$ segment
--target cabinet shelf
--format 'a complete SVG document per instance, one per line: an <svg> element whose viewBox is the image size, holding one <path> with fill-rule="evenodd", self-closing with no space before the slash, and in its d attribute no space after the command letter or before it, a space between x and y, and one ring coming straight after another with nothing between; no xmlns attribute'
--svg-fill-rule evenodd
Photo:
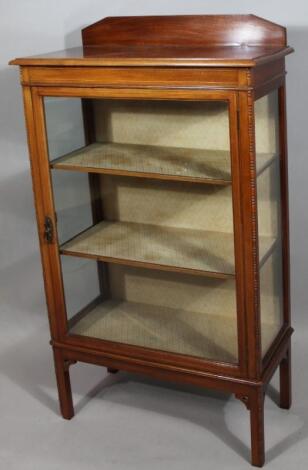
<svg viewBox="0 0 308 470"><path fill-rule="evenodd" d="M86 309L86 313L73 317L70 333L116 342L177 353L233 363L237 363L237 333L233 315L214 315L148 304L111 299L100 303L91 309Z"/></svg>
<svg viewBox="0 0 308 470"><path fill-rule="evenodd" d="M125 344L131 344L142 347L192 356L200 357L221 362L237 363L237 332L232 311L220 315L203 312L197 312L180 309L113 299L108 299L84 310L72 318L69 328L69 333ZM267 324L266 338L263 338L265 344L270 345L276 325Z"/></svg>
<svg viewBox="0 0 308 470"><path fill-rule="evenodd" d="M171 147L115 143L100 143L96 142L72 152L55 160L51 163L51 168L82 172L88 172L129 176L158 179L177 180L222 185L227 185L231 183L230 151ZM275 157L271 154L260 154L257 159L259 172L266 168Z"/></svg>
<svg viewBox="0 0 308 470"><path fill-rule="evenodd" d="M83 232L61 246L61 254L97 259L108 262L129 265L143 266L152 269L186 272L192 274L221 278L227 278L234 277L234 239L233 234L227 233L182 228L166 227L156 225L125 222L114 222L104 221ZM276 239L269 237L261 237L259 247L261 264L273 248Z"/></svg>
<svg viewBox="0 0 308 470"><path fill-rule="evenodd" d="M229 185L231 181L230 174L230 155L229 151L195 149L159 146L116 143L94 143L63 156L51 163L51 168L83 172L91 172L120 175L134 176L148 178L205 182L209 184Z"/></svg>

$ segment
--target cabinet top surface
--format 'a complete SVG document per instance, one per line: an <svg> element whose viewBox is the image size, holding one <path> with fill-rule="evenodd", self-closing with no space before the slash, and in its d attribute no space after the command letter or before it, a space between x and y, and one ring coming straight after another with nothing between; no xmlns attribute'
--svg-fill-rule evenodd
<svg viewBox="0 0 308 470"><path fill-rule="evenodd" d="M162 16L106 18L82 30L83 46L50 53L12 60L10 63L16 65L79 66L213 66L236 67L250 67L282 57L294 50L287 46L285 28L253 15L192 15L190 16Z"/></svg>

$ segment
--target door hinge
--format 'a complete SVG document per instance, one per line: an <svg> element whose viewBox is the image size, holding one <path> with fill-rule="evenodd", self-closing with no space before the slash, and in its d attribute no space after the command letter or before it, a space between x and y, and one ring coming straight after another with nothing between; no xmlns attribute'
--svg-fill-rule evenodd
<svg viewBox="0 0 308 470"><path fill-rule="evenodd" d="M54 230L53 225L52 219L48 216L45 217L44 226L44 237L47 243L51 244L53 241Z"/></svg>

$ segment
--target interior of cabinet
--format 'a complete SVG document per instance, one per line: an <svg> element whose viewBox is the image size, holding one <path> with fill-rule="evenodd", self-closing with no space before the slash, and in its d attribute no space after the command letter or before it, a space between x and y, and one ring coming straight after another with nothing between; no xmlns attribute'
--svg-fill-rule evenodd
<svg viewBox="0 0 308 470"><path fill-rule="evenodd" d="M70 333L77 334L128 344L221 361L236 363L238 359L237 332L234 280L211 279L175 273L154 271L131 267L108 264L109 284L108 294L105 300L98 298L97 305L84 309L70 320Z"/></svg>
<svg viewBox="0 0 308 470"><path fill-rule="evenodd" d="M172 270L180 268L188 272L223 277L234 276L234 247L229 124L228 104L224 101L185 102L155 101L144 101L92 100L94 143L55 160L53 168L73 167L86 168L90 163L105 169L112 167L116 174L126 167L142 173L142 167L157 173L158 178L162 175L178 175L177 183L167 180L159 181L131 178L101 176L101 198L103 206L104 221L66 243L62 247L62 253L96 257L102 260L135 263L146 263ZM263 259L272 248L275 241L272 237L263 237L259 244ZM262 153L258 167L260 173L268 166L275 156L269 153ZM203 174L204 184L195 185L180 181L182 176L199 178ZM107 147L108 153L101 153Z"/></svg>
<svg viewBox="0 0 308 470"><path fill-rule="evenodd" d="M178 181L139 178L130 174L130 178L116 175L100 175L99 199L102 205L103 221L61 246L62 253L92 257L107 261L148 264L168 270L180 269L217 276L234 276L234 253L230 150L228 102L224 101L212 101L200 102L92 100L94 144L89 148L96 150L106 145L117 152L109 154L109 161L121 171L129 160L140 173L143 167L151 166L151 154L158 176L178 173ZM195 177L203 173L204 178L214 184L192 184L187 181L181 181L181 177ZM71 154L55 161L52 168L59 168L64 159L72 159ZM80 156L80 150L73 151L73 159ZM103 159L107 167L105 153Z"/></svg>
<svg viewBox="0 0 308 470"><path fill-rule="evenodd" d="M171 270L181 268L192 273L216 277L235 277L232 199L231 187L198 186L185 183L170 183L119 177L110 177L102 176L101 181L101 197L103 208L104 220L66 243L61 248L62 253L74 255L78 254L108 261L113 260L149 264ZM273 248L275 241L273 237L263 236L260 241L260 251L263 260Z"/></svg>
<svg viewBox="0 0 308 470"><path fill-rule="evenodd" d="M64 169L76 172L95 170L97 201L104 219L61 244L62 262L71 254L72 263L65 262L64 285L71 285L66 291L66 299L70 297L69 291L84 290L83 269L86 277L92 272L92 300L83 294L84 303L70 302L69 333L231 363L238 363L232 197L228 102L146 102L95 100L91 102L94 125L94 142L52 160L53 175ZM102 292L94 267L96 260L104 261L104 272L108 279L107 287ZM264 253L270 247L272 240L268 238L264 242ZM81 257L88 258L83 264L77 261Z"/></svg>
<svg viewBox="0 0 308 470"><path fill-rule="evenodd" d="M228 102L186 102L90 100L93 117L92 140L87 144L80 142L67 151L52 154L51 165L53 175L67 174L85 189L81 173L95 173L95 200L85 204L83 200L74 214L90 213L91 204L99 207L100 219L89 225L89 216L83 218L83 222L67 223L60 249L62 257L83 258L104 262L104 275L108 277L107 288L102 292L99 280L91 282L94 301L85 296L84 304L73 307L70 322L71 333L227 362L237 363L238 355L231 168ZM259 239L260 268L264 264L262 283L267 286L270 277L271 255L276 249L277 233L268 227L273 223L265 203L263 214L264 228ZM277 159L276 148L264 146L258 150L257 166L258 178L265 183ZM59 183L60 191L69 192L72 203L61 212L57 210L58 226L74 212L73 194L68 181L66 187ZM273 316L268 315L262 340L266 349L275 335ZM79 267L63 277L79 277L81 292L85 289ZM261 297L267 308L276 308L269 292ZM95 277L97 270L87 268L85 272ZM68 282L76 295L76 283ZM65 139L60 148L66 150ZM70 289L66 289L67 300ZM80 228L72 231L74 225Z"/></svg>

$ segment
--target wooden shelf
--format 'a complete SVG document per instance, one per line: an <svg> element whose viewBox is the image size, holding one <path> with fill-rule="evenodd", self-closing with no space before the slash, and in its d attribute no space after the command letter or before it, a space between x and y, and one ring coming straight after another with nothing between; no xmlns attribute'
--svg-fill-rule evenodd
<svg viewBox="0 0 308 470"><path fill-rule="evenodd" d="M51 168L71 171L100 173L158 179L179 180L221 185L227 185L231 183L230 151L220 150L196 149L117 143L93 143L59 158L51 163ZM258 154L257 163L257 172L261 173L276 157L272 154Z"/></svg>
<svg viewBox="0 0 308 470"><path fill-rule="evenodd" d="M92 309L87 309L85 313L72 318L72 325L70 329L70 334L76 334L116 342L193 356L233 363L237 363L237 329L236 314L222 316L204 313L200 313L173 308L141 303L129 302L121 300L108 300L99 304Z"/></svg>
<svg viewBox="0 0 308 470"><path fill-rule="evenodd" d="M181 309L142 303L130 302L122 300L109 299L89 306L70 320L69 329L70 334L75 334L115 342L192 356L200 357L221 362L237 363L238 359L237 321L235 312L228 312L224 315L210 314L206 312L197 312ZM266 345L270 345L276 328L276 324L267 324L264 341Z"/></svg>
<svg viewBox="0 0 308 470"><path fill-rule="evenodd" d="M103 221L80 234L61 246L61 254L98 259L104 261L128 265L135 265L155 269L184 272L212 277L225 278L233 277L235 272L234 267L234 234L217 232L158 226L158 225ZM259 249L261 262L273 248L274 238L262 237Z"/></svg>
<svg viewBox="0 0 308 470"><path fill-rule="evenodd" d="M146 178L186 180L226 185L230 184L230 152L226 151L182 148L118 143L94 143L73 152L58 159L51 164L51 168L85 172L91 172L120 175L128 175Z"/></svg>

